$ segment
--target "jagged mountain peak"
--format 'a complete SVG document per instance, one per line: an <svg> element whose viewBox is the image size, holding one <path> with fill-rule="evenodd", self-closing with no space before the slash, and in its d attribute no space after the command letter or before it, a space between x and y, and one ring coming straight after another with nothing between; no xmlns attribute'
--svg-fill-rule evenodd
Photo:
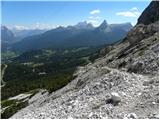
<svg viewBox="0 0 160 120"><path fill-rule="evenodd" d="M101 23L104 25L108 25L107 21L105 20Z"/></svg>
<svg viewBox="0 0 160 120"><path fill-rule="evenodd" d="M88 24L87 21L82 21L84 22L80 22L75 25L79 26L78 25L80 26L83 25L81 26L86 25Z"/></svg>
<svg viewBox="0 0 160 120"><path fill-rule="evenodd" d="M93 29L94 28L92 24L91 23L87 23L87 21L82 21L84 22L79 22L75 25L70 25L65 28L70 29L76 29L74 28L79 29Z"/></svg>
<svg viewBox="0 0 160 120"><path fill-rule="evenodd" d="M108 24L106 20L104 20L100 25L98 28L104 30L102 29L106 29L108 26Z"/></svg>
<svg viewBox="0 0 160 120"><path fill-rule="evenodd" d="M74 27L81 29L90 29L94 28L92 24L91 23L87 23L87 21L85 21L77 23Z"/></svg>

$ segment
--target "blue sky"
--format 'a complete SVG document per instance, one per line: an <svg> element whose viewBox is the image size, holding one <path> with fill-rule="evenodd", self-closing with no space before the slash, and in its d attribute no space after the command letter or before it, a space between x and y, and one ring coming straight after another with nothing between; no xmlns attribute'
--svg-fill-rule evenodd
<svg viewBox="0 0 160 120"><path fill-rule="evenodd" d="M61 25L62 26L73 25L79 22L85 21L90 22L95 26L98 26L104 19L110 24L115 23L119 23L130 22L134 25L137 21L137 19L144 9L149 5L150 1L145 1L138 2L132 1L120 1L122 2L114 1L109 1L107 2L103 1L97 2L99 1L85 2L80 1L78 2L70 1L64 2L66 1L57 2L49 1L47 2L43 1L39 2L37 1L33 2L33 1L28 2L22 1L11 1L3 1L1 5L2 9L2 24L7 26L10 27L16 27L20 29L27 28L53 28Z"/></svg>

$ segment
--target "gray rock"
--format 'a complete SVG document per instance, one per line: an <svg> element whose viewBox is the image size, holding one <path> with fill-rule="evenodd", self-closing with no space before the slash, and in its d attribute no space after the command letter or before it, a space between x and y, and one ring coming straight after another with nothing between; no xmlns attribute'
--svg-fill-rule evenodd
<svg viewBox="0 0 160 120"><path fill-rule="evenodd" d="M109 104L109 103L114 105L114 106L118 105L119 102L121 102L121 98L118 93L114 92L112 92L111 95L111 97L105 101L107 102L105 103Z"/></svg>
<svg viewBox="0 0 160 120"><path fill-rule="evenodd" d="M123 118L130 119L137 119L138 118L136 114L134 113L130 113L124 116L126 117Z"/></svg>

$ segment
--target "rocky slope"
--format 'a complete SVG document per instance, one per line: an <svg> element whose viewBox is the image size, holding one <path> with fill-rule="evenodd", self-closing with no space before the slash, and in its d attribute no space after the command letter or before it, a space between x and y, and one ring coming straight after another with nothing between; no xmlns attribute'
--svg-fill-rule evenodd
<svg viewBox="0 0 160 120"><path fill-rule="evenodd" d="M105 55L98 59L93 63L91 63L83 67L79 67L75 73L76 78L73 81L63 88L57 91L50 94L47 92L40 93L31 98L30 105L20 111L10 118L115 118L113 119L120 118L159 118L159 82L158 77L159 59L158 55L159 51L159 37L158 33L159 21L152 21L151 24L146 25L142 22L141 24L137 24L128 34L124 41L111 46L104 49L101 52L101 54ZM152 1L150 5L153 3Z"/></svg>

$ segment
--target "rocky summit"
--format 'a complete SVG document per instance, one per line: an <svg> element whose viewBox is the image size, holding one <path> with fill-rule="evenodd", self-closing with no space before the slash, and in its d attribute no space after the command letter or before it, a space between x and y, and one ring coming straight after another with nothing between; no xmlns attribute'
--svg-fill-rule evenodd
<svg viewBox="0 0 160 120"><path fill-rule="evenodd" d="M147 22L148 24L141 22L136 25L128 34L126 38L120 43L115 44L107 47L101 50L101 57L94 62L82 67L78 67L74 75L75 79L66 86L61 89L56 91L52 93L48 93L47 91L41 91L29 100L29 105L11 117L12 118L54 118L102 118L115 119L119 118L148 119L159 119L159 81L158 77L159 59L159 22L156 18L155 21L151 21ZM143 15L148 16L147 13L150 14L149 10L154 11L155 7L149 7L150 9L146 9L140 17L142 20ZM153 5L158 4L158 2L153 2L148 6Z"/></svg>

